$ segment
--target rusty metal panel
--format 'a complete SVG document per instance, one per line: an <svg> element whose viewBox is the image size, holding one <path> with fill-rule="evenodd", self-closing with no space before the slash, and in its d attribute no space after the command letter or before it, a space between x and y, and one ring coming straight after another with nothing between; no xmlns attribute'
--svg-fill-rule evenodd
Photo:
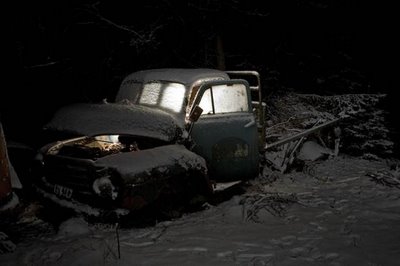
<svg viewBox="0 0 400 266"><path fill-rule="evenodd" d="M3 129L1 123L0 124L0 204L12 193L11 182L10 170L8 157L7 148L4 135Z"/></svg>

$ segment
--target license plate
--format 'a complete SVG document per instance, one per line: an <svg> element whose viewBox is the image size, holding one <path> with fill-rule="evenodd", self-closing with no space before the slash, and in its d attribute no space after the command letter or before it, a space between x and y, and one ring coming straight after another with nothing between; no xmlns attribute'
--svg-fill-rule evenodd
<svg viewBox="0 0 400 266"><path fill-rule="evenodd" d="M53 190L56 195L67 198L67 199L71 198L73 191L72 189L62 186L58 185L54 185L54 186Z"/></svg>

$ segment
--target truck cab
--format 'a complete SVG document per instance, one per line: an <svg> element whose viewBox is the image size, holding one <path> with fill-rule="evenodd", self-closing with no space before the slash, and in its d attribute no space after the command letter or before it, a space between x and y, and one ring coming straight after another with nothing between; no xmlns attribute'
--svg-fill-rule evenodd
<svg viewBox="0 0 400 266"><path fill-rule="evenodd" d="M116 102L127 100L140 105L146 105L165 110L172 113L183 123L185 128L190 134L191 142L190 149L201 156L206 160L210 176L217 181L228 181L251 178L258 174L259 147L263 147L264 118L263 114L264 110L261 100L260 79L258 73L254 71L230 71L226 72L212 69L156 69L136 72L126 77L123 81L116 97ZM246 79L256 84L251 87ZM232 80L231 76L241 78Z"/></svg>

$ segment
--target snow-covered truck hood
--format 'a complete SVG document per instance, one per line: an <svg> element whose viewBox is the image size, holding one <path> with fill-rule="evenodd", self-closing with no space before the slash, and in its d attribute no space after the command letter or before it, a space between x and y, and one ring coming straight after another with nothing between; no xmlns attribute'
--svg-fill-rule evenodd
<svg viewBox="0 0 400 266"><path fill-rule="evenodd" d="M67 106L62 108L56 112L52 119L44 128L46 130L51 130L79 135L85 135L90 136L102 134L126 134L138 136L143 136L157 139L169 142L175 139L178 135L182 133L183 128L183 124L178 121L173 115L161 110L139 105L128 103L111 103L93 104L81 103Z"/></svg>

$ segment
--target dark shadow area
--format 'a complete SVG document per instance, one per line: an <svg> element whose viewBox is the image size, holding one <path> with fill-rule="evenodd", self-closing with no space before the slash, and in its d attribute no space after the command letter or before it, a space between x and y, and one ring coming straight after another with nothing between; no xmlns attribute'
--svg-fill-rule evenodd
<svg viewBox="0 0 400 266"><path fill-rule="evenodd" d="M262 6L249 1L189 1L184 3L171 0L162 2L156 1L112 3L108 1L61 1L49 3L27 3L22 6L13 6L10 11L14 15L11 37L11 85L2 91L0 111L6 134L10 138L37 146L41 128L59 107L75 102L97 102L105 98L113 99L121 81L127 74L140 69L168 67L202 67L236 69L254 69L261 73L265 97L274 90L279 89L326 94L361 93L387 93L394 96L398 86L395 70L397 52L395 9L390 4L354 1L284 1L268 3ZM390 97L388 112L396 111L396 101ZM398 125L393 125L395 133Z"/></svg>

